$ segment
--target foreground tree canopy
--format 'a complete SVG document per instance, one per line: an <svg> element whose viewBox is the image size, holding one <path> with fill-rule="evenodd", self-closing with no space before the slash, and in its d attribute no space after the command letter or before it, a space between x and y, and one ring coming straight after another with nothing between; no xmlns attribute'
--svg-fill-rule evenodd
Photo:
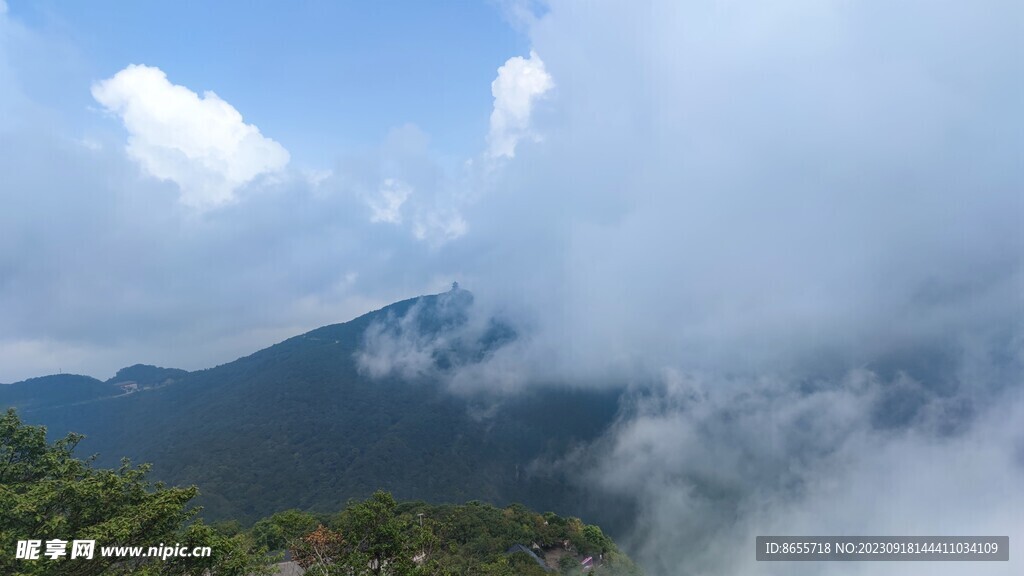
<svg viewBox="0 0 1024 576"><path fill-rule="evenodd" d="M248 530L235 520L206 525L198 516L200 509L190 505L198 489L170 487L147 480L148 465L133 466L125 459L118 469L97 469L72 454L82 437L73 433L49 444L44 427L25 425L11 408L0 419L0 574L81 576L134 574L149 575L255 576L274 573L273 562L281 557L266 551L288 551L309 576L369 576L470 575L513 576L559 574L638 575L639 570L598 527L552 513L538 514L519 504L501 508L475 501L464 505L433 505L420 502L397 503L389 492L378 491L365 501L352 501L339 514L319 514L289 509L258 521ZM100 553L104 547L156 547L165 545L190 549L210 547L209 557L152 558ZM93 559L70 558L70 544L76 540L95 540ZM18 542L42 541L36 559L18 558ZM46 555L48 540L68 543L68 553L52 559Z"/></svg>
<svg viewBox="0 0 1024 576"><path fill-rule="evenodd" d="M475 501L464 505L435 505L418 502L397 503L388 492L379 491L366 501L350 503L344 511L327 518L294 511L266 519L271 524L280 519L297 526L297 516L306 515L305 526L320 522L315 530L287 540L293 557L311 575L473 575L522 576L553 574L639 575L640 571L597 526L585 524L577 518L563 518L553 513L538 514L520 505L499 508Z"/></svg>
<svg viewBox="0 0 1024 576"><path fill-rule="evenodd" d="M83 436L71 434L52 443L47 443L45 427L24 425L12 408L0 418L0 574L23 575L62 574L78 576L132 574L242 576L269 573L270 558L254 546L250 536L243 534L228 536L196 519L197 509L188 505L197 493L196 487L174 488L147 481L148 464L134 467L125 459L117 470L93 469L90 459L82 461L74 457L73 451ZM145 547L177 544L190 549L208 546L212 549L208 558L145 558L101 557L100 547ZM54 559L47 557L45 542L56 540L70 543L76 540L95 540L94 559L70 558L70 553ZM18 541L40 540L44 543L35 560L16 558Z"/></svg>

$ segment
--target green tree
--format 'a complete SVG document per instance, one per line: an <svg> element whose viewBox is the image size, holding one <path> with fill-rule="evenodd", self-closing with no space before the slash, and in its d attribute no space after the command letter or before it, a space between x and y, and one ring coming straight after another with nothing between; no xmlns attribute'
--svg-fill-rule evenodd
<svg viewBox="0 0 1024 576"><path fill-rule="evenodd" d="M194 486L185 488L168 487L147 481L148 465L133 467L126 458L117 470L93 469L91 458L85 461L74 458L73 451L83 437L73 433L52 443L47 443L45 427L24 425L12 408L0 418L0 574L92 576L124 574L149 574L174 575L197 574L244 576L269 572L269 559L243 535L226 536L199 522L192 522L199 509L187 507L198 491ZM153 546L179 544L190 546L210 546L213 552L209 558L176 560L108 558L100 557L98 548L108 546ZM45 557L45 543L38 559L16 559L16 551L19 540L96 540L96 549L93 560Z"/></svg>
<svg viewBox="0 0 1024 576"><path fill-rule="evenodd" d="M605 536L599 527L595 525L585 525L582 530L582 536L585 546L581 546L581 552L588 554L600 554L609 551L612 545L611 540Z"/></svg>
<svg viewBox="0 0 1024 576"><path fill-rule="evenodd" d="M342 516L343 534L347 535L350 545L346 549L346 553L339 563L347 570L356 570L356 574L390 575L403 576L416 573L417 567L413 559L419 552L413 526L407 519L395 515L396 502L390 493L378 489L369 500L351 505Z"/></svg>
<svg viewBox="0 0 1024 576"><path fill-rule="evenodd" d="M291 546L295 540L312 532L320 523L315 515L295 509L291 509L276 513L269 517L260 520L253 525L252 534L257 544L271 550L279 550Z"/></svg>
<svg viewBox="0 0 1024 576"><path fill-rule="evenodd" d="M336 531L322 526L300 538L292 541L290 549L295 560L311 574L320 575L324 574L354 576L369 575L408 576L426 575L441 576L451 573L448 568L432 556L440 541L433 530L438 526L434 520L420 517L414 520L409 514L398 513L397 504L389 492L377 491L366 501L352 503L338 516Z"/></svg>

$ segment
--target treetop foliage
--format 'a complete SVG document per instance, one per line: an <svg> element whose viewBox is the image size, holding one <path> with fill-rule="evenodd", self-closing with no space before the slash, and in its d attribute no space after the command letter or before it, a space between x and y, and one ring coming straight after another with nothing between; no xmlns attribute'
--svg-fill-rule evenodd
<svg viewBox="0 0 1024 576"><path fill-rule="evenodd" d="M577 518L563 518L553 513L538 514L517 503L501 509L475 500L464 505L435 505L418 502L397 503L388 492L378 491L366 501L354 501L330 520L289 543L293 558L313 575L387 575L404 576L435 575L474 575L523 576L553 574L583 574L581 560L588 556L594 557L594 566L588 573L600 575L639 575L640 571L597 526L585 524Z"/></svg>
<svg viewBox="0 0 1024 576"><path fill-rule="evenodd" d="M10 408L0 419L0 574L85 576L130 574L169 575L247 576L268 573L269 558L252 543L248 535L225 536L196 519L199 508L189 507L189 502L199 493L195 487L175 488L147 480L149 465L132 466L126 458L117 469L94 469L92 459L80 460L73 453L82 436L70 434L51 443L47 443L45 427L24 425L14 410ZM34 560L16 558L17 542L30 540L95 540L96 546L93 559L49 558L42 554ZM105 546L138 546L146 548L165 544L195 547L210 546L211 557L169 559L102 557L98 551Z"/></svg>
<svg viewBox="0 0 1024 576"><path fill-rule="evenodd" d="M148 480L149 465L134 466L126 459L115 469L94 469L92 457L82 461L73 455L82 435L72 434L48 443L44 427L23 424L13 408L0 417L0 574L92 576L139 574L146 576L255 576L271 573L269 550L290 549L294 560L312 576L413 576L582 574L581 558L594 557L593 575L635 575L641 572L598 527L549 512L540 515L517 503L501 508L477 501L461 505L397 502L389 492L379 490L366 500L353 500L337 515L315 514L291 508L258 521L247 531L236 520L207 525L198 516L200 509L189 505L198 492L196 487L170 487ZM92 560L61 558L17 559L14 554L19 540L95 540L97 551ZM205 558L146 558L104 557L98 553L100 547L148 547L166 544L192 548L210 546L213 555Z"/></svg>

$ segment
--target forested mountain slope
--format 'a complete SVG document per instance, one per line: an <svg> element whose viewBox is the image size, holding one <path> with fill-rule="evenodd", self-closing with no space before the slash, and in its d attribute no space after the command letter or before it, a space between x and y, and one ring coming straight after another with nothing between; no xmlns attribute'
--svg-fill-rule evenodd
<svg viewBox="0 0 1024 576"><path fill-rule="evenodd" d="M80 450L99 453L99 464L112 465L122 456L154 464L153 477L174 484L199 484L206 517L252 520L286 508L331 511L350 498L366 498L376 489L390 490L398 499L448 503L477 499L501 505L519 501L537 509L584 516L588 500L556 473L530 463L556 456L601 434L616 416L620 394L616 391L583 391L544 386L483 410L429 378L371 377L359 370L355 358L369 326L412 321L421 335L442 334L462 326L474 299L468 291L455 291L403 301L344 323L325 326L218 367L194 372L139 366L129 367L107 382L79 376L53 376L0 387L0 404L18 407L26 422L47 425L52 438L73 430L86 435ZM495 322L472 341L455 339L432 359L440 365L471 360L516 337L511 330Z"/></svg>

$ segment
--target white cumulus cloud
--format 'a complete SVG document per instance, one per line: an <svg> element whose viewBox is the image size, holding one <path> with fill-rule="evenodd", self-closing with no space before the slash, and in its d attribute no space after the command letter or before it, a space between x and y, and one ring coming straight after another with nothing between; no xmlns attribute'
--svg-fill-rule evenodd
<svg viewBox="0 0 1024 576"><path fill-rule="evenodd" d="M262 135L257 127L243 122L242 114L210 90L200 96L186 87L170 83L162 69L143 65L130 65L110 78L92 85L92 96L103 106L120 117L129 133L127 152L150 176L175 182L180 187L182 203L198 209L212 208L232 201L238 188L260 175L279 171L287 165L290 153L278 143Z"/></svg>
<svg viewBox="0 0 1024 576"><path fill-rule="evenodd" d="M491 87L494 100L494 108L490 118L490 131L488 136L489 152L492 157L514 157L516 144L523 138L531 135L530 128L530 119L533 103L554 87L553 79L545 69L544 63L535 52L531 51L529 58L513 57L498 69L498 76L492 83Z"/></svg>

